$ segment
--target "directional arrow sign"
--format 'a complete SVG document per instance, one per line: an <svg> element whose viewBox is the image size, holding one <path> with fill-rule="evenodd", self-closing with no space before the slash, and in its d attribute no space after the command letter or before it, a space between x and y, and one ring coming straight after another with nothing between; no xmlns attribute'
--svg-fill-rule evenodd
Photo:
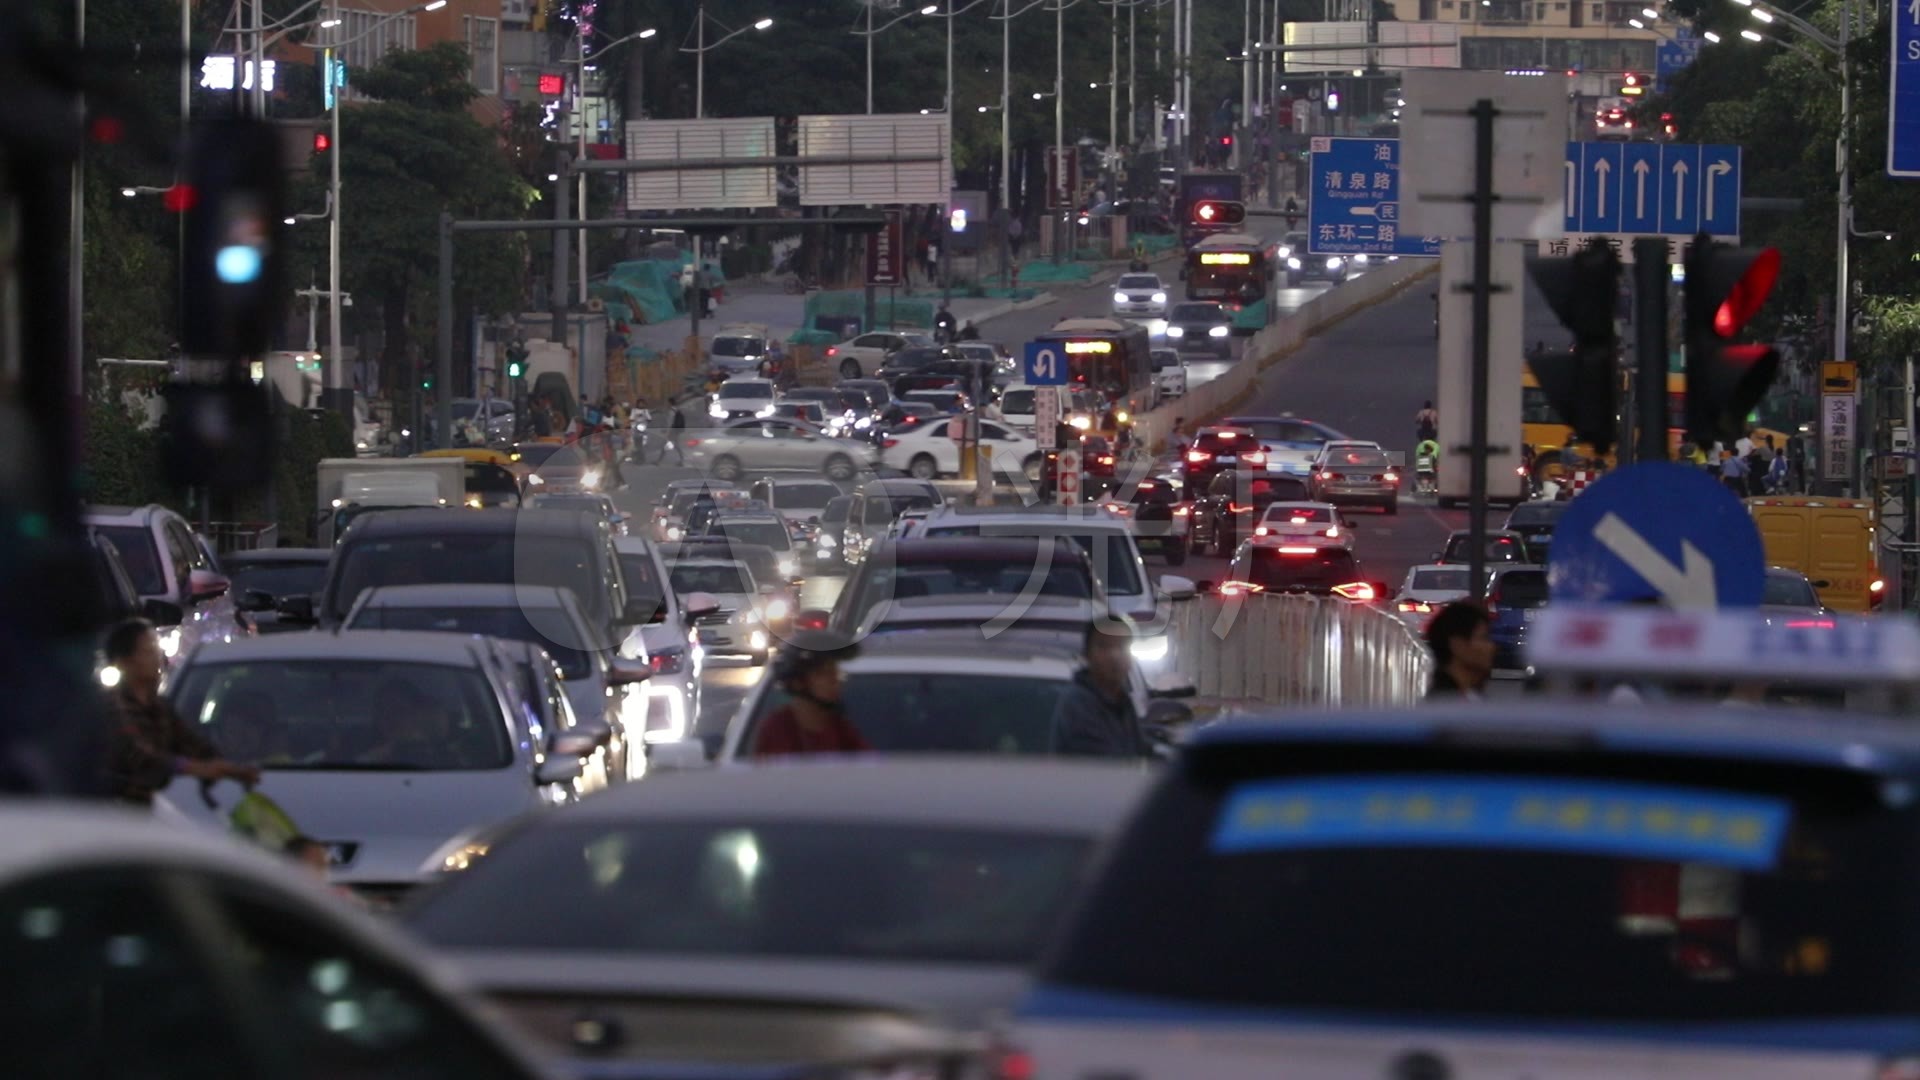
<svg viewBox="0 0 1920 1080"><path fill-rule="evenodd" d="M1027 342L1024 348L1023 367L1026 384L1033 386L1063 386L1068 382L1069 365L1058 343L1044 342Z"/></svg>
<svg viewBox="0 0 1920 1080"><path fill-rule="evenodd" d="M1740 235L1741 147L1734 145L1706 145L1645 142L1569 143L1563 176L1566 201L1565 225L1569 236L1600 234L1620 236L1643 235L1692 236L1701 231L1733 241Z"/></svg>
<svg viewBox="0 0 1920 1080"><path fill-rule="evenodd" d="M1894 176L1913 178L1920 177L1920 0L1910 0L1895 8L1896 16L1892 20L1889 102L1887 174Z"/></svg>
<svg viewBox="0 0 1920 1080"><path fill-rule="evenodd" d="M1588 487L1572 503L1556 528L1549 577L1552 602L1574 604L1658 602L1674 609L1757 606L1763 590L1765 558L1758 530L1740 498L1700 469L1668 462L1647 462L1615 470Z"/></svg>
<svg viewBox="0 0 1920 1080"><path fill-rule="evenodd" d="M1702 164L1700 229L1718 235L1737 235L1739 229L1737 176L1738 147L1706 145L1701 147Z"/></svg>
<svg viewBox="0 0 1920 1080"><path fill-rule="evenodd" d="M1652 171L1649 163L1644 160L1636 162L1632 167L1636 179L1635 216L1644 216L1647 204L1647 182L1648 174Z"/></svg>

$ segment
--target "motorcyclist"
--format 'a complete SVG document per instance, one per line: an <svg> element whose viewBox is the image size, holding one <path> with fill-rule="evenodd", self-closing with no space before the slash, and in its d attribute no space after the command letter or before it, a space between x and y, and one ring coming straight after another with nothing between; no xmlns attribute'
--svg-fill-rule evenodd
<svg viewBox="0 0 1920 1080"><path fill-rule="evenodd" d="M935 318L936 339L942 344L948 344L955 340L955 336L957 332L957 319L943 303Z"/></svg>
<svg viewBox="0 0 1920 1080"><path fill-rule="evenodd" d="M1441 447L1435 439L1425 439L1418 443L1415 449L1416 475L1418 483L1423 490L1436 482L1438 461Z"/></svg>
<svg viewBox="0 0 1920 1080"><path fill-rule="evenodd" d="M858 644L843 635L826 631L798 631L780 648L773 665L773 681L790 696L788 701L763 719L754 737L753 756L759 758L797 754L856 753L872 750L871 745L845 715L841 693L842 677L839 664L858 655Z"/></svg>

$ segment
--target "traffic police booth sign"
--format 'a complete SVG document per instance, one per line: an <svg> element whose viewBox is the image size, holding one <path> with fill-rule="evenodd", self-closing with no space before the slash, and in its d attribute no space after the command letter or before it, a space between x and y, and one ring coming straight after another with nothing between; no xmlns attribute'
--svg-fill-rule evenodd
<svg viewBox="0 0 1920 1080"><path fill-rule="evenodd" d="M1571 504L1556 529L1549 571L1550 600L1557 604L1582 605L1656 601L1678 611L1758 606L1763 591L1765 559L1759 532L1743 503L1727 488L1701 470L1669 462L1645 462L1613 471L1583 491Z"/></svg>

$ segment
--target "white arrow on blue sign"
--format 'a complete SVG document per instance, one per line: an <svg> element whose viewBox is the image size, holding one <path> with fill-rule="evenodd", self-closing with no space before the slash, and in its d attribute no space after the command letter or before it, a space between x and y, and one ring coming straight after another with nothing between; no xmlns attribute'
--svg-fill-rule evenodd
<svg viewBox="0 0 1920 1080"><path fill-rule="evenodd" d="M1068 383L1069 365L1060 344L1052 342L1028 342L1024 347L1023 367L1026 384L1033 386L1062 386Z"/></svg>
<svg viewBox="0 0 1920 1080"><path fill-rule="evenodd" d="M1703 231L1715 236L1738 237L1740 224L1741 150L1739 146L1616 142L1568 143L1567 147L1565 224L1567 233L1690 236Z"/></svg>
<svg viewBox="0 0 1920 1080"><path fill-rule="evenodd" d="M1886 172L1891 176L1920 178L1920 0L1900 0L1894 7L1889 96L1888 160Z"/></svg>
<svg viewBox="0 0 1920 1080"><path fill-rule="evenodd" d="M1647 462L1615 470L1580 493L1556 526L1549 570L1550 596L1555 603L1583 604L1658 601L1678 610L1757 606L1763 593L1765 557L1759 532L1743 503L1727 488L1700 469L1668 462Z"/></svg>

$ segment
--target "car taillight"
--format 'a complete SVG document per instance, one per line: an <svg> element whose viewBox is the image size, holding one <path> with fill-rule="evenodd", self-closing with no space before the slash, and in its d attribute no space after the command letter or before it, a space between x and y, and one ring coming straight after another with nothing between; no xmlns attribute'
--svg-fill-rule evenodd
<svg viewBox="0 0 1920 1080"><path fill-rule="evenodd" d="M1836 623L1830 619L1800 619L1798 620L1790 620L1785 623L1785 627L1800 629L1835 629Z"/></svg>
<svg viewBox="0 0 1920 1080"><path fill-rule="evenodd" d="M1264 591L1264 587L1252 583L1236 581L1226 581L1219 586L1219 593L1223 596L1234 596L1258 593Z"/></svg>
<svg viewBox="0 0 1920 1080"><path fill-rule="evenodd" d="M882 449L888 449L898 445L899 440L892 438L884 438L881 443Z"/></svg>
<svg viewBox="0 0 1920 1080"><path fill-rule="evenodd" d="M1381 475L1376 478L1382 481L1392 483L1397 483L1399 478L1395 473L1390 472Z"/></svg>
<svg viewBox="0 0 1920 1080"><path fill-rule="evenodd" d="M1337 538L1341 535L1338 526L1328 528L1325 532L1324 535L1330 538Z"/></svg>
<svg viewBox="0 0 1920 1080"><path fill-rule="evenodd" d="M1253 452L1242 455L1241 460L1244 464L1257 465L1264 465L1266 461L1265 455L1257 452Z"/></svg>
<svg viewBox="0 0 1920 1080"><path fill-rule="evenodd" d="M684 440L683 445L688 448L699 446L701 440L694 438L688 438Z"/></svg>
<svg viewBox="0 0 1920 1080"><path fill-rule="evenodd" d="M679 673L687 657L685 648L674 647L653 652L649 658L650 671L656 675L667 675Z"/></svg>
<svg viewBox="0 0 1920 1080"><path fill-rule="evenodd" d="M1281 554L1292 555L1311 555L1317 552L1316 548L1308 546L1282 546L1278 549Z"/></svg>
<svg viewBox="0 0 1920 1080"><path fill-rule="evenodd" d="M1187 454L1187 461L1191 463L1203 463L1211 458L1212 454L1208 452L1196 450L1190 450Z"/></svg>
<svg viewBox="0 0 1920 1080"><path fill-rule="evenodd" d="M794 625L796 629L807 630L823 630L827 628L828 618L826 613L815 611L804 611L794 618Z"/></svg>
<svg viewBox="0 0 1920 1080"><path fill-rule="evenodd" d="M1036 1073L1034 1061L1031 1055L1023 1051L1009 1047L997 1047L990 1053L988 1080L1034 1080Z"/></svg>
<svg viewBox="0 0 1920 1080"><path fill-rule="evenodd" d="M1258 526L1254 531L1254 536L1266 536L1269 532L1268 528L1264 526Z"/></svg>
<svg viewBox="0 0 1920 1080"><path fill-rule="evenodd" d="M1421 601L1402 601L1398 605L1399 612L1408 613L1430 613L1433 609L1429 603Z"/></svg>
<svg viewBox="0 0 1920 1080"><path fill-rule="evenodd" d="M1112 465L1114 462L1114 458L1110 455L1101 455L1097 457L1097 463L1104 465Z"/></svg>
<svg viewBox="0 0 1920 1080"><path fill-rule="evenodd" d="M1869 586L1869 596L1870 606L1878 607L1885 598L1885 582L1881 579L1875 579Z"/></svg>
<svg viewBox="0 0 1920 1080"><path fill-rule="evenodd" d="M1350 600L1359 601L1371 601L1376 598L1374 590L1370 583L1360 582L1338 585L1331 589L1334 593Z"/></svg>
<svg viewBox="0 0 1920 1080"><path fill-rule="evenodd" d="M1493 616L1498 614L1500 601L1500 595L1498 591L1494 591L1487 596L1485 608L1488 615Z"/></svg>
<svg viewBox="0 0 1920 1080"><path fill-rule="evenodd" d="M1173 512L1175 516L1189 516L1191 512L1191 507L1184 505L1176 507Z"/></svg>
<svg viewBox="0 0 1920 1080"><path fill-rule="evenodd" d="M837 347L829 346L826 351L825 355L830 358L838 355L838 351Z"/></svg>

